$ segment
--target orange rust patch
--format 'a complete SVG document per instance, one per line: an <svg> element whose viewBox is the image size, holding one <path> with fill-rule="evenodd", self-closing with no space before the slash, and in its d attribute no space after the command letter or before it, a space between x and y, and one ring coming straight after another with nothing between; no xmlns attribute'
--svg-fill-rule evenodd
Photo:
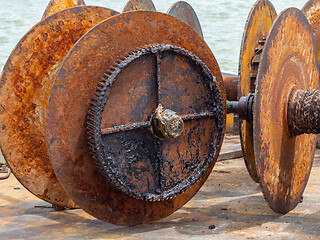
<svg viewBox="0 0 320 240"><path fill-rule="evenodd" d="M95 25L103 20L117 13L101 7L74 7L57 13L47 18L32 28L20 41L11 54L5 66L1 77L0 94L1 109L0 118L0 142L3 153L14 174L27 189L40 198L56 205L70 207L75 207L74 203L65 192L56 178L49 159L45 138L44 128L47 103L51 87L57 70L67 53L78 39Z"/></svg>

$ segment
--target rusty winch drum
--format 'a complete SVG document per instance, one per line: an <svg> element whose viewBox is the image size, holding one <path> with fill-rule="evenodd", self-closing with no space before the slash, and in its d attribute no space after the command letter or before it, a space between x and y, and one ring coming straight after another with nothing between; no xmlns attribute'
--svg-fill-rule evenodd
<svg viewBox="0 0 320 240"><path fill-rule="evenodd" d="M86 6L84 0L51 0L45 11L41 22L36 25L22 38L9 57L1 76L0 99L1 106L0 123L0 144L5 158L17 179L34 195L52 204L57 210L80 207L94 217L110 223L131 226L161 219L178 210L194 196L207 179L215 164L221 147L225 129L227 111L238 114L241 119L241 142L247 169L252 179L260 184L264 196L273 210L279 213L286 213L294 208L300 201L310 173L315 147L315 134L320 133L320 93L318 89L319 69L313 30L317 40L317 31L314 24L315 20L314 10L318 1L309 1L303 10L308 20L300 10L293 8L286 9L277 16L274 6L267 0L257 0L250 13L245 28L242 42L239 66L239 76L225 89L220 68L213 54L204 40L200 23L195 12L190 5L184 2L178 2L171 6L166 14L158 13L151 0L130 0L121 13L102 7Z"/></svg>

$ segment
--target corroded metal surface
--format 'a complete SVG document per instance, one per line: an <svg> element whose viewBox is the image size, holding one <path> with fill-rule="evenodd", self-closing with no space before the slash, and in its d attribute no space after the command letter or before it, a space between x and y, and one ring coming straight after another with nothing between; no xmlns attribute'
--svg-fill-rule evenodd
<svg viewBox="0 0 320 240"><path fill-rule="evenodd" d="M225 88L227 100L230 101L236 101L238 100L237 95L237 90L239 78L238 77L236 74L222 72L223 80Z"/></svg>
<svg viewBox="0 0 320 240"><path fill-rule="evenodd" d="M302 9L302 11L305 15L308 20L313 32L317 49L318 57L319 60L320 58L320 23L319 25L320 19L320 1L318 0L309 0L304 6Z"/></svg>
<svg viewBox="0 0 320 240"><path fill-rule="evenodd" d="M88 115L89 143L92 147L92 154L102 175L115 187L121 191L135 198L148 201L159 201L168 200L184 192L195 184L203 175L212 161L221 142L224 122L223 105L220 92L215 79L209 70L198 57L182 48L166 44L155 45L131 50L108 71L99 84L92 100Z"/></svg>
<svg viewBox="0 0 320 240"><path fill-rule="evenodd" d="M240 119L244 120L251 124L252 124L253 120L253 114L252 109L254 97L254 95L255 94L251 93L246 97L242 97L237 101L227 101L227 114L233 113L238 115Z"/></svg>
<svg viewBox="0 0 320 240"><path fill-rule="evenodd" d="M239 77L238 98L245 96L254 91L251 75L252 71L252 59L255 53L255 50L261 40L266 38L273 23L276 17L276 12L272 4L267 0L258 0L252 8L247 20L242 41L239 64ZM242 149L243 149L246 166L251 177L254 181L258 182L259 178L257 174L256 165L254 154L253 141L253 129L251 124L249 124L245 121L240 121L240 133Z"/></svg>
<svg viewBox="0 0 320 240"><path fill-rule="evenodd" d="M166 13L172 16L175 17L184 22L190 26L199 34L203 37L203 33L202 30L201 25L198 18L196 13L192 7L191 6L191 5L186 2L182 1L181 1L174 3L169 9Z"/></svg>
<svg viewBox="0 0 320 240"><path fill-rule="evenodd" d="M313 159L315 147L315 135L302 135L294 137L290 134L287 123L287 109L290 93L296 88L305 90L318 88L319 83L319 79L317 55L312 32L307 20L301 11L295 8L289 8L281 13L274 24L266 41L265 48L260 65L259 73L257 77L256 94L254 102L254 147L258 173L260 177L260 183L264 196L273 210L279 213L286 213L294 208L300 201L309 177Z"/></svg>
<svg viewBox="0 0 320 240"><path fill-rule="evenodd" d="M135 11L143 10L146 11L156 11L156 9L152 1L153 0L129 0L123 10L123 14L124 12Z"/></svg>
<svg viewBox="0 0 320 240"><path fill-rule="evenodd" d="M43 20L47 17L59 11L69 8L82 5L86 5L84 1L85 0L51 0L47 6L45 11L42 17L42 21Z"/></svg>
<svg viewBox="0 0 320 240"><path fill-rule="evenodd" d="M74 44L84 33L103 20L117 13L106 8L81 6L63 10L47 18L32 28L19 42L10 56L5 66L1 77L0 94L1 109L0 116L0 142L4 157L18 179L25 187L38 197L55 205L66 207L75 207L74 203L64 191L57 180L49 160L44 132L45 117L48 98L55 74L64 57Z"/></svg>
<svg viewBox="0 0 320 240"><path fill-rule="evenodd" d="M101 23L95 27L82 38L68 54L57 75L48 104L46 131L47 141L51 160L58 178L61 183L74 200L86 211L101 220L120 225L134 225L158 220L167 216L180 208L194 196L207 178L217 158L221 146L218 146L215 156L207 170L198 182L182 194L168 201L150 202L135 199L115 189L100 175L96 166L90 155L86 131L87 114L90 106L90 102L98 83L115 60L139 46L153 45L158 43L174 45L185 49L196 55L205 63L216 78L219 88L223 89L222 76L216 60L209 48L200 35L196 33L186 24L171 16L156 12L141 12L137 11L118 15ZM121 109L110 106L108 110L111 116ZM175 64L168 64L168 68L172 67L172 77L179 67ZM223 103L225 103L225 95L222 95ZM210 128L217 128L211 124ZM224 117L226 112L224 105Z"/></svg>

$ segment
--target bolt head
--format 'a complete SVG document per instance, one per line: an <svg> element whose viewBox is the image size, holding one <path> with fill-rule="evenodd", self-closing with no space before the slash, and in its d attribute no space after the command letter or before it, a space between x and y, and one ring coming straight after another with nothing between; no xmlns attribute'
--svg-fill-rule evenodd
<svg viewBox="0 0 320 240"><path fill-rule="evenodd" d="M157 138L164 139L173 139L178 137L182 134L184 127L184 123L182 118L175 112L169 109L165 109L160 105L159 105L152 117L151 124L151 131Z"/></svg>

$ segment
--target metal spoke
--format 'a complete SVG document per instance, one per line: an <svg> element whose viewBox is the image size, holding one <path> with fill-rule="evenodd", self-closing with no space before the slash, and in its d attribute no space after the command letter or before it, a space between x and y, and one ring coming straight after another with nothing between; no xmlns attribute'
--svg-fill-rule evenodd
<svg viewBox="0 0 320 240"><path fill-rule="evenodd" d="M151 126L151 122L150 121L148 122L144 122L129 124L111 127L109 128L101 129L102 134L105 135L112 134L116 133L129 131L138 129L147 128ZM183 120L184 121L188 121L197 119L205 117L212 117L216 115L212 112L210 112L206 111L206 112L191 114L189 114L181 116Z"/></svg>
<svg viewBox="0 0 320 240"><path fill-rule="evenodd" d="M160 105L161 103L161 83L160 72L160 68L161 58L160 53L157 52L155 55L156 57L156 77L157 91L158 89L157 94L157 105Z"/></svg>
<svg viewBox="0 0 320 240"><path fill-rule="evenodd" d="M206 112L198 113L183 115L181 116L184 122L187 121L193 120L205 117L214 117L215 115L215 113L207 111Z"/></svg>
<svg viewBox="0 0 320 240"><path fill-rule="evenodd" d="M150 122L142 122L140 123L136 123L124 125L116 126L109 128L101 129L102 134L105 135L112 134L116 133L129 131L138 129L150 127Z"/></svg>

